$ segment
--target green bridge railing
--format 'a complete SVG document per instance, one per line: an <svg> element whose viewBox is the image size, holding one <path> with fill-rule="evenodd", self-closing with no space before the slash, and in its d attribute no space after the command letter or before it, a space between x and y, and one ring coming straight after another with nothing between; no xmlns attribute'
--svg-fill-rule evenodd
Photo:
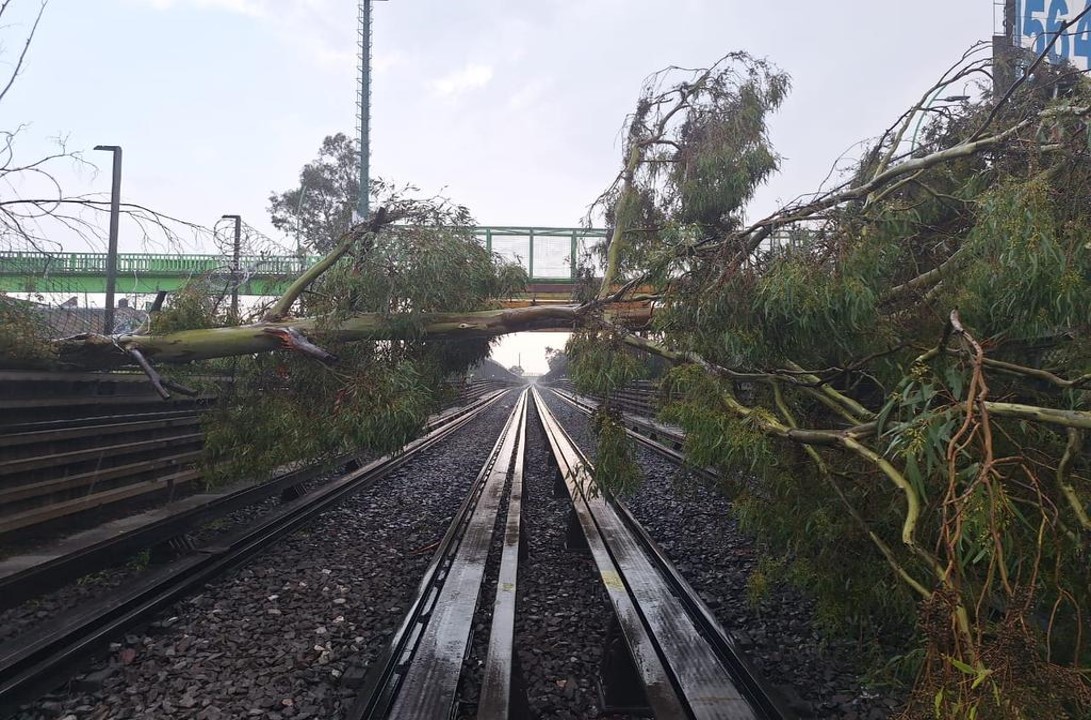
<svg viewBox="0 0 1091 720"><path fill-rule="evenodd" d="M575 263L571 262L584 251L588 242L605 238L607 230L591 228L548 228L505 226L474 227L474 233L487 249L509 259L518 259L527 270L532 282L570 283L575 277ZM0 291L51 291L50 283L59 291L104 292L107 256L101 253L44 253L0 250ZM231 275L231 259L221 255L195 255L134 253L120 253L117 259L119 292L153 292L158 289L175 289L191 277L208 273ZM239 273L255 294L274 292L287 280L318 260L318 256L247 255L239 258Z"/></svg>

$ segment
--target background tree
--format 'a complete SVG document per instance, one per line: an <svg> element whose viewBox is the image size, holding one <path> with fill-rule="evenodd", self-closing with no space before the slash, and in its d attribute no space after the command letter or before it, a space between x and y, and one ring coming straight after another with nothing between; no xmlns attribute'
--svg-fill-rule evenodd
<svg viewBox="0 0 1091 720"><path fill-rule="evenodd" d="M153 332L180 318L196 329L178 329L165 337L188 337L198 346L204 337L220 343L224 334L294 352L225 353L222 344L217 354L236 356L193 366L213 375L229 372L234 379L206 423L206 477L236 479L300 460L319 461L351 451L387 452L399 448L421 431L427 418L450 395L451 382L488 355L493 336L484 333L451 340L427 331L436 313L488 312L495 299L518 291L526 279L525 271L488 253L471 233L473 222L465 208L443 201L388 198L371 222L344 232L334 253L328 255L270 307L261 310L263 321L240 327L210 327L185 294L154 321ZM151 337L130 336L132 345L156 359Z"/></svg>
<svg viewBox="0 0 1091 720"><path fill-rule="evenodd" d="M331 251L337 239L350 228L357 201L359 185L359 143L341 132L324 138L317 158L302 168L299 187L279 193L271 193L269 210L274 227L299 240L303 247L320 254Z"/></svg>

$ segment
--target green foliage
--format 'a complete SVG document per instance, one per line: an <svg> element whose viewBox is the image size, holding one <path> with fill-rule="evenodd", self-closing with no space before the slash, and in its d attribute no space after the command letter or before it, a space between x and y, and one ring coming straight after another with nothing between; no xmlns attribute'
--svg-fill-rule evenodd
<svg viewBox="0 0 1091 720"><path fill-rule="evenodd" d="M876 290L862 277L829 271L792 254L786 254L774 262L758 283L754 307L760 314L756 319L766 356L770 355L802 359L807 362L820 361L823 357L814 357L814 348L821 345L823 355L827 357L834 354L842 356L871 347L878 321Z"/></svg>
<svg viewBox="0 0 1091 720"><path fill-rule="evenodd" d="M884 637L887 652L907 659L889 666L918 674L908 717L1086 717L1091 708L1088 536L1091 531L1091 478L1086 438L1091 367L1091 162L1086 121L1091 85L1044 66L999 109L989 101L946 108L927 123L911 159L903 153L913 113L869 148L835 193L901 168L903 175L880 186L802 200L753 227L743 227L739 209L777 163L763 125L786 89L771 69L733 55L734 84L715 98L691 89L726 71L722 64L669 84L670 72L654 75L630 122L622 173L600 201L622 232L605 256L620 278L638 278L658 296L651 335L667 357L700 357L700 363L674 370L664 379L664 419L684 427L689 462L718 469L743 526L779 561L759 568L748 589L758 601L778 581L802 586L817 600L819 623L864 637ZM609 350L573 346L568 354L585 390L616 388ZM968 139L991 136L987 151L964 152Z"/></svg>
<svg viewBox="0 0 1091 720"><path fill-rule="evenodd" d="M975 260L968 270L965 284L956 299L965 310L964 317L989 337L1022 339L1040 337L1064 328L1084 328L1088 326L1087 308L1091 306L1091 235L1086 208L1061 209L1056 205L1075 201L1065 190L1054 188L1042 174L1024 182L1008 181L985 194L979 202L978 221L967 237L966 248Z"/></svg>
<svg viewBox="0 0 1091 720"><path fill-rule="evenodd" d="M49 341L50 331L45 314L30 303L10 298L0 294L0 367L19 368L48 367L56 357L56 352Z"/></svg>
<svg viewBox="0 0 1091 720"><path fill-rule="evenodd" d="M586 394L606 396L646 376L647 370L641 358L615 334L587 331L573 334L566 345L565 353L570 360L568 373L578 392Z"/></svg>
<svg viewBox="0 0 1091 720"><path fill-rule="evenodd" d="M301 170L299 187L280 193L271 193L269 210L274 227L298 239L313 252L325 253L332 249L339 238L351 225L353 211L356 206L359 186L359 151L357 142L341 132L324 138L317 158ZM375 196L380 192L376 187L371 190Z"/></svg>
<svg viewBox="0 0 1091 720"><path fill-rule="evenodd" d="M602 255L613 254L614 266L608 261L607 273L616 281L649 271L662 280L686 269L671 261L676 243L702 240L738 227L744 205L764 181L779 167L779 158L773 150L766 131L767 118L785 100L791 82L788 76L770 63L741 52L730 53L707 70L689 71L674 68L652 75L643 87L634 113L628 118L622 170L615 181L591 208L602 210L621 233L617 241L625 250L601 248Z"/></svg>
<svg viewBox="0 0 1091 720"><path fill-rule="evenodd" d="M845 273L824 266L802 253L787 251L770 258L766 272L756 278L742 275L710 288L692 278L694 294L677 298L658 318L658 327L692 334L696 345L703 354L723 359L734 365L788 358L807 364L833 364L852 353L877 347L884 338L875 332L878 325L878 293L866 276ZM740 296L750 298L749 302L739 303Z"/></svg>
<svg viewBox="0 0 1091 720"><path fill-rule="evenodd" d="M332 322L357 312L375 312L398 316L398 322L412 321L422 312L465 312L490 308L490 300L510 296L522 290L527 282L526 272L519 265L506 262L488 252L475 239L470 228L463 225L428 228L419 226L394 226L379 234L370 246L344 258L322 276L305 300L305 311L309 314L320 315Z"/></svg>
<svg viewBox="0 0 1091 720"><path fill-rule="evenodd" d="M747 589L752 600L757 603L775 584L788 583L807 591L817 602L818 623L833 633L851 631L864 637L906 638L912 629L913 597L890 578L887 568L835 494L830 494L828 485L810 469L803 453L790 443L775 440L759 430L754 419L739 419L727 413L723 397L737 392L727 383L712 376L695 365L675 367L663 380L664 406L660 419L685 429L685 456L691 465L715 469L734 501L733 508L742 528L755 536L777 561L767 560L758 568ZM869 504L896 503L896 494L881 488L849 488L845 491ZM898 519L890 513L884 521L894 527ZM758 392L750 387L747 394Z"/></svg>
<svg viewBox="0 0 1091 720"><path fill-rule="evenodd" d="M594 480L596 486L609 494L620 496L631 494L639 487L643 477L642 470L633 457L634 448L628 436L619 412L604 404L594 414L591 419L591 427L597 438L596 448Z"/></svg>
<svg viewBox="0 0 1091 720"><path fill-rule="evenodd" d="M699 226L705 230L726 229L737 224L739 212L755 191L779 166L779 158L773 151L766 134L766 116L776 110L786 97L790 84L788 76L767 62L737 52L730 58L732 62L722 71L709 75L678 128L674 140L678 145L667 168L670 175L670 189L667 194L673 206L671 215L680 223Z"/></svg>
<svg viewBox="0 0 1091 720"><path fill-rule="evenodd" d="M308 339L339 358L335 365L324 366L304 355L285 352L210 363L207 368L229 372L234 380L222 397L220 407L206 418L206 465L215 484L241 478L259 478L288 464L325 461L347 452L385 453L397 450L421 431L428 416L452 395L448 384L489 354L490 341L482 339L456 341L426 337L421 313L474 311L494 308L497 299L518 291L526 284L526 272L485 251L467 228L474 224L465 208L440 201L415 202L393 197L384 206L410 224L384 227L378 234L367 234L303 294L303 313L317 318L317 329ZM217 303L198 290L178 295L170 308L155 319L163 328L208 327L219 323ZM344 342L331 330L357 313L380 313L402 339L376 342Z"/></svg>
<svg viewBox="0 0 1091 720"><path fill-rule="evenodd" d="M336 369L317 366L312 359L295 355L263 355L241 361L232 392L219 407L205 418L206 440L205 464L212 482L218 484L240 478L262 478L276 470L300 461L320 462L351 451L375 454L394 452L420 433L429 414L436 408L443 383L439 367L407 359L399 348L338 348L346 361Z"/></svg>
<svg viewBox="0 0 1091 720"><path fill-rule="evenodd" d="M183 287L168 296L162 309L152 314L148 334L163 334L185 330L219 327L227 325L227 318L222 307L223 295L214 293L206 279L198 278L186 283Z"/></svg>
<svg viewBox="0 0 1091 720"><path fill-rule="evenodd" d="M733 417L725 413L722 397L729 389L697 366L679 366L670 371L663 381L665 402L660 416L664 421L684 428L686 432L684 449L687 461L696 467L712 467L726 480L741 480L748 481L752 478L767 478L779 471L776 450L771 440L755 428L752 421Z"/></svg>

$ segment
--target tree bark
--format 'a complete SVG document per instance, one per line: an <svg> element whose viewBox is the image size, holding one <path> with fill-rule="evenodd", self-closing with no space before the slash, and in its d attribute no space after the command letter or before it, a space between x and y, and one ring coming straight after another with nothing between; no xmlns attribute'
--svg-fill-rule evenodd
<svg viewBox="0 0 1091 720"><path fill-rule="evenodd" d="M290 330L320 341L325 338L344 342L412 338L422 335L439 340L453 340L489 338L516 332L534 330L571 330L581 321L583 313L577 305L557 305L463 313L429 313L418 316L419 324L410 326L396 316L376 314L359 314L328 325L315 318L302 318L276 322L265 322L242 326L182 331L158 336L128 334L111 337L94 334L81 335L56 341L59 363L67 369L93 370L114 368L135 363L129 351L136 349L148 360L158 363L180 363L274 351L284 347L283 333Z"/></svg>

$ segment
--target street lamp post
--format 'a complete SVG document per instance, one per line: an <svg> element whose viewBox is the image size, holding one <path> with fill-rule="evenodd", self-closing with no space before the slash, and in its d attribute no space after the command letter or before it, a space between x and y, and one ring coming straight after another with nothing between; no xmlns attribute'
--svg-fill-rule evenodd
<svg viewBox="0 0 1091 720"><path fill-rule="evenodd" d="M297 204L297 211L296 218L297 222L296 229L296 255L302 264L305 255L303 249L301 237L302 231L302 206L308 189L304 182L301 186L300 195Z"/></svg>
<svg viewBox="0 0 1091 720"><path fill-rule="evenodd" d="M951 95L942 98L938 97L940 92L947 86L942 84L936 90L928 101L917 110L918 114L913 134L910 143L910 152L916 151L917 137L924 120L925 113L937 102L964 102L970 99L970 95Z"/></svg>
<svg viewBox="0 0 1091 720"><path fill-rule="evenodd" d="M221 219L234 219L234 233L233 252L231 268L232 296L232 314L233 320L237 322L239 316L238 307L238 294L241 232L241 215L224 214Z"/></svg>
<svg viewBox="0 0 1091 720"><path fill-rule="evenodd" d="M112 152L113 156L111 201L110 210L110 223L106 275L106 290L105 309L103 321L103 333L109 335L113 333L115 313L115 292L116 288L120 201L121 170L122 164L122 147L114 145L96 145L95 150Z"/></svg>

